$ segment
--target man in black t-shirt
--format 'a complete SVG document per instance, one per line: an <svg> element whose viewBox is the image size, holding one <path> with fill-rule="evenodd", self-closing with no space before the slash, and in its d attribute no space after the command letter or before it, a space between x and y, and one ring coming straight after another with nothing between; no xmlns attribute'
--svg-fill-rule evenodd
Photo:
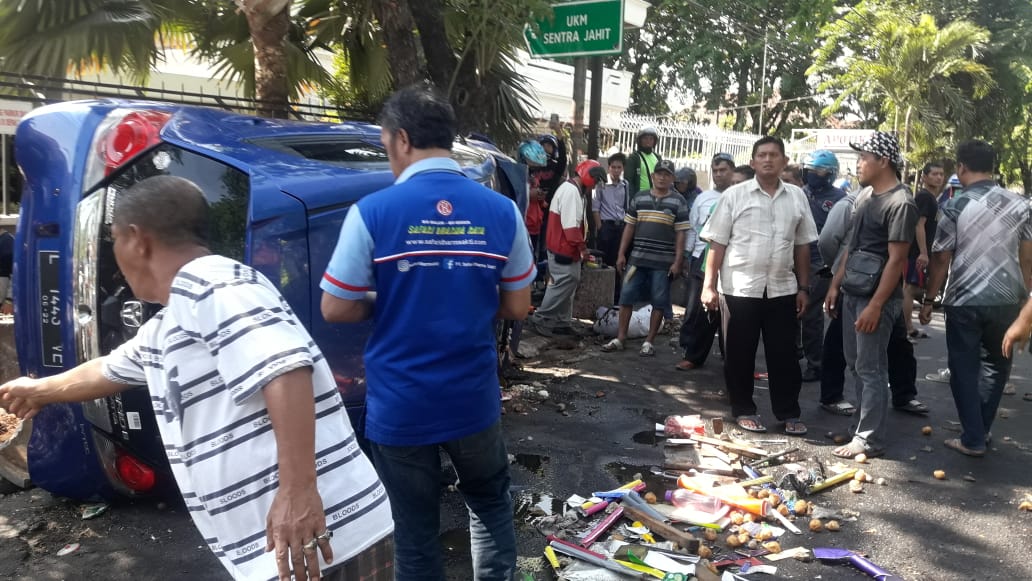
<svg viewBox="0 0 1032 581"><path fill-rule="evenodd" d="M935 236L938 209L937 197L941 191L944 183L944 167L938 163L932 162L926 164L922 171L922 180L923 188L918 191L914 199L918 212L918 221L915 232L915 238L909 253L903 292L903 316L908 336L913 339L928 337L924 330L915 329L912 321L914 301L923 294L926 284L926 270L929 262L930 248Z"/></svg>
<svg viewBox="0 0 1032 581"><path fill-rule="evenodd" d="M898 176L903 161L896 135L875 131L869 140L851 146L860 153L858 164L858 178L864 190L858 198L853 239L827 294L825 307L831 316L843 316L843 352L856 384L860 402L860 416L851 442L834 450L836 457L851 458L862 452L871 457L884 453L884 425L889 406L888 345L894 325L902 314L901 281L909 249L914 240L917 221L917 208ZM872 272L878 270L870 267L878 257L881 263L881 272L872 291L866 293L861 290L862 286L842 285L847 272ZM843 292L842 313L835 311L840 288ZM865 256L871 257L864 265L850 259Z"/></svg>

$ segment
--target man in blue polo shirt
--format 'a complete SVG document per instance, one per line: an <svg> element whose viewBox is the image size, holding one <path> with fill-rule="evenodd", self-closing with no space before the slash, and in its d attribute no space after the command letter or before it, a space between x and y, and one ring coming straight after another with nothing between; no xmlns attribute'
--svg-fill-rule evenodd
<svg viewBox="0 0 1032 581"><path fill-rule="evenodd" d="M515 203L465 177L449 155L455 135L455 114L447 101L424 87L412 87L395 92L381 111L382 136L396 184L362 199L347 214L338 244L323 279L322 313L329 322L357 322L371 317L375 325L366 348L367 402L366 434L370 441L374 464L395 507L396 574L399 579L445 579L439 541L440 448L448 454L459 478L458 487L469 509L474 580L509 580L515 568L516 555L508 461L501 430L494 319L525 319L530 305L530 285L536 275L529 238Z"/></svg>

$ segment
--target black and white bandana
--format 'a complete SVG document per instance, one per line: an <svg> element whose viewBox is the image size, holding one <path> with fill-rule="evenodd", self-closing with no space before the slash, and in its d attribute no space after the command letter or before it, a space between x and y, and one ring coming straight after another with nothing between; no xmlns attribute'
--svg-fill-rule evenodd
<svg viewBox="0 0 1032 581"><path fill-rule="evenodd" d="M865 141L858 143L851 143L850 147L857 151L870 153L888 159L894 166L899 167L902 162L901 152L899 142L897 138L894 134L878 131L876 131Z"/></svg>

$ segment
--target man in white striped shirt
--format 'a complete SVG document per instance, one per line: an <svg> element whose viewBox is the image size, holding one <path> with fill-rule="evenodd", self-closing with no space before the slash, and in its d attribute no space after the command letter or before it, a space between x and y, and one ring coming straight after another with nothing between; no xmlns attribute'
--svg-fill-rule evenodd
<svg viewBox="0 0 1032 581"><path fill-rule="evenodd" d="M166 305L134 337L111 353L59 375L41 379L20 378L0 388L0 403L19 416L30 417L46 404L88 400L113 395L133 385L147 385L171 467L190 514L211 549L235 579L390 579L392 517L385 489L358 445L325 358L281 295L265 277L247 265L213 254L207 249L208 209L203 193L188 180L161 175L147 179L116 195L111 231L117 263L137 298Z"/></svg>

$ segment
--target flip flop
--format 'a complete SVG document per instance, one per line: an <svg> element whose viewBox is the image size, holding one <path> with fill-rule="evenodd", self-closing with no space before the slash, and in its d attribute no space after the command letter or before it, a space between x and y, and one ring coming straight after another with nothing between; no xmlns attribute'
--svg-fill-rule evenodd
<svg viewBox="0 0 1032 581"><path fill-rule="evenodd" d="M807 427L798 418L786 420L784 423L784 432L786 435L797 436L803 436L808 432Z"/></svg>
<svg viewBox="0 0 1032 581"><path fill-rule="evenodd" d="M843 400L837 402L828 404L822 403L819 407L830 413L842 416L851 416L856 412L856 408L850 402Z"/></svg>
<svg viewBox="0 0 1032 581"><path fill-rule="evenodd" d="M880 456L884 454L883 450L868 447L857 441L854 440L849 443L832 450L832 455L839 458L852 459L859 454L865 454L868 458L872 458Z"/></svg>
<svg viewBox="0 0 1032 581"><path fill-rule="evenodd" d="M901 406L894 406L895 409L901 411L921 416L928 415L929 409L926 405L915 399L914 399Z"/></svg>
<svg viewBox="0 0 1032 581"><path fill-rule="evenodd" d="M639 355L643 357L653 357L656 353L655 348L653 344L647 341L645 341L642 345L639 351Z"/></svg>
<svg viewBox="0 0 1032 581"><path fill-rule="evenodd" d="M948 368L939 369L936 373L925 374L925 380L936 382L943 383L950 383L950 379L951 375Z"/></svg>
<svg viewBox="0 0 1032 581"><path fill-rule="evenodd" d="M754 375L754 379L757 380L768 380L768 373L766 372L755 372Z"/></svg>
<svg viewBox="0 0 1032 581"><path fill-rule="evenodd" d="M985 450L976 450L967 448L962 444L960 439L950 439L944 441L944 445L948 448L952 449L962 454L972 457L983 457L985 454Z"/></svg>
<svg viewBox="0 0 1032 581"><path fill-rule="evenodd" d="M601 351L606 352L610 352L621 351L624 349L624 345L622 341L618 339L613 339L601 347Z"/></svg>
<svg viewBox="0 0 1032 581"><path fill-rule="evenodd" d="M740 428L746 431L756 433L763 433L767 432L767 428L761 423L761 418L757 415L749 415L747 416L740 416L735 419L736 425Z"/></svg>
<svg viewBox="0 0 1032 581"><path fill-rule="evenodd" d="M688 360L682 360L674 366L679 371L687 371L696 369L698 366L692 362Z"/></svg>

